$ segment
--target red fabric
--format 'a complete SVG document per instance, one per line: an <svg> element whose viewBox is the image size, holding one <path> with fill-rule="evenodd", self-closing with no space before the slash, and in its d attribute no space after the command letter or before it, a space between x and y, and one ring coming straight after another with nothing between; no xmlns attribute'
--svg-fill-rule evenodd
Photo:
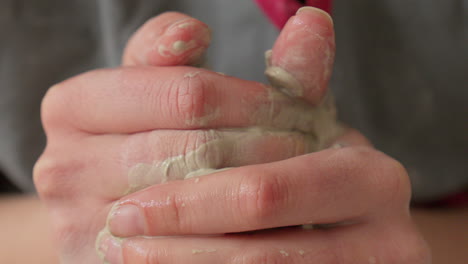
<svg viewBox="0 0 468 264"><path fill-rule="evenodd" d="M295 15L298 9L304 6L311 6L319 8L329 13L331 12L332 4L332 0L305 0L305 5L300 2L302 1L294 0L255 0L258 5L274 24L281 30L291 16Z"/></svg>

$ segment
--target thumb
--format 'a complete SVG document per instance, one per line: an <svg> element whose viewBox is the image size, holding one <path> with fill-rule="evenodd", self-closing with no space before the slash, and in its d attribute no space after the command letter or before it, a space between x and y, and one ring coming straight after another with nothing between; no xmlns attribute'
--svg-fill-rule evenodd
<svg viewBox="0 0 468 264"><path fill-rule="evenodd" d="M267 59L267 67L266 74L271 84L291 96L302 98L316 106L322 99L326 93L333 65L335 50L335 44L332 18L325 12L319 9L311 7L306 7L298 10L295 16L291 17L283 29L274 45L272 51L267 51L266 55Z"/></svg>
<svg viewBox="0 0 468 264"><path fill-rule="evenodd" d="M200 63L206 50L210 44L211 38L211 32L208 26L200 21L183 14L175 12L166 12L146 22L131 38L128 42L123 55L122 64L127 66L132 65L172 66L181 65L194 65Z"/></svg>

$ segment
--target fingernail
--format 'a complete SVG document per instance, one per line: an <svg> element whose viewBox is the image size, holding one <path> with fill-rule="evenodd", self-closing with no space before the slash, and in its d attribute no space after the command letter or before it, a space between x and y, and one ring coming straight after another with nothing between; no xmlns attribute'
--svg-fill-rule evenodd
<svg viewBox="0 0 468 264"><path fill-rule="evenodd" d="M109 228L111 233L116 236L121 237L127 237L139 235L144 235L145 230L144 217L141 210L137 206L128 204L116 207L111 213L109 220Z"/></svg>
<svg viewBox="0 0 468 264"><path fill-rule="evenodd" d="M305 6L300 8L299 8L296 13L296 15L299 15L300 13L307 12L311 12L320 13L329 19L333 25L333 20L330 15L330 14L325 11L321 9L310 6Z"/></svg>
<svg viewBox="0 0 468 264"><path fill-rule="evenodd" d="M118 239L109 235L103 238L101 243L99 247L99 251L104 259L105 263L114 264L123 264L123 257L122 252L121 241Z"/></svg>

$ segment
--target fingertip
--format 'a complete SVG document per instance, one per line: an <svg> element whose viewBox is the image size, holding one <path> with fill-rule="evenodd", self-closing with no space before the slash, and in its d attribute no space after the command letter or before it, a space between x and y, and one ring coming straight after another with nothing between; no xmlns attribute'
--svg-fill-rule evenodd
<svg viewBox="0 0 468 264"><path fill-rule="evenodd" d="M163 66L190 65L196 65L202 58L211 41L211 30L206 24L196 19L180 13L174 12L168 12L150 20L141 27L130 40L124 53L123 60L123 65L140 65Z"/></svg>
<svg viewBox="0 0 468 264"><path fill-rule="evenodd" d="M167 66L180 65L190 65L197 64L210 44L211 40L211 31L207 25L198 20L191 18L178 21L168 27L156 42L153 49L148 53L149 65Z"/></svg>
<svg viewBox="0 0 468 264"><path fill-rule="evenodd" d="M325 19L326 21L332 25L334 24L333 20L329 13L321 9L310 6L305 6L301 8L296 12L296 16L314 16Z"/></svg>
<svg viewBox="0 0 468 264"><path fill-rule="evenodd" d="M273 85L280 83L287 86L283 87L277 87L284 91L289 90L291 95L305 99L316 106L323 98L327 92L328 87L328 82L330 78L333 65L335 48L333 24L331 17L325 12L319 9L311 7L305 7L298 10L297 14L289 20L275 43L268 67L276 67L282 69L282 72L288 73L288 79L295 81L287 83L277 75L273 77L269 76L269 80L274 80ZM271 75L272 71L267 69L267 73ZM279 77L282 81L277 81Z"/></svg>

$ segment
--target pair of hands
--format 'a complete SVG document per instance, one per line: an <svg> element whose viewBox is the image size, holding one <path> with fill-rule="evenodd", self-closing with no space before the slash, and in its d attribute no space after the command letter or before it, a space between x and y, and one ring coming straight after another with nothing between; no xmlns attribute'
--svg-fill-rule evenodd
<svg viewBox="0 0 468 264"><path fill-rule="evenodd" d="M430 263L429 253L424 242L412 223L409 211L410 186L407 174L399 163L373 148L363 136L353 129L346 129L341 136L325 143L331 146L339 141L341 147L331 148L308 154L309 133L316 124L307 122L296 116L297 104L306 104L304 112L313 111L323 100L332 67L334 48L333 24L328 16L314 9L305 9L290 19L274 46L269 63L293 74L301 90L291 91L298 99L279 94L272 96L273 88L256 82L242 80L190 66L199 62L210 41L210 31L204 23L178 13L166 13L149 21L131 39L124 54L123 67L88 72L52 87L43 101L42 117L48 140L46 149L34 168L35 182L40 196L49 208L62 263L101 263L94 244L103 258L110 263L415 263ZM236 167L205 176L183 180L188 168L193 171L208 166L219 168ZM246 129L255 126L274 127L272 131L262 132ZM301 228L302 224L316 224L314 229Z"/></svg>

